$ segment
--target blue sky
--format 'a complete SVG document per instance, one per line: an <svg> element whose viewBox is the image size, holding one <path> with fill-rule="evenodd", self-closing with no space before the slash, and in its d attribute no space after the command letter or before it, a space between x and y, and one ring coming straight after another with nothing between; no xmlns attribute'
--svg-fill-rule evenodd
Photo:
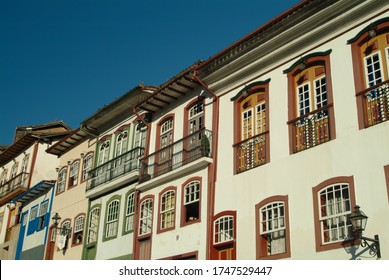
<svg viewBox="0 0 389 280"><path fill-rule="evenodd" d="M168 0L164 1L148 0L139 1L127 0L0 0L0 144L11 144L16 126L37 125L57 120L61 120L76 129L80 123L106 104L110 103L140 83L148 85L160 85L199 59L206 60L300 1L296 0L275 0L271 1L249 0L206 0L188 1Z"/></svg>

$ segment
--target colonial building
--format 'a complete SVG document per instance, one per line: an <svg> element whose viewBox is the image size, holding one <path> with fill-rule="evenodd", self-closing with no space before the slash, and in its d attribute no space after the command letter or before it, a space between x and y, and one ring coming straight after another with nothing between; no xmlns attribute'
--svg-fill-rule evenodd
<svg viewBox="0 0 389 280"><path fill-rule="evenodd" d="M57 176L53 167L58 165L58 160L53 156L45 153L47 146L57 141L65 135L70 132L70 128L63 122L58 121L41 125L26 127L17 127L15 134L15 138L13 144L6 148L0 155L0 226L1 230L0 235L0 259L15 259L16 247L18 239L20 226L20 214L22 210L22 204L14 199L42 181L49 180L56 180Z"/></svg>
<svg viewBox="0 0 389 280"><path fill-rule="evenodd" d="M54 190L55 181L42 181L13 199L13 203L19 203L22 213L20 219L19 235L16 248L15 259L18 260L43 260L47 239L50 221Z"/></svg>
<svg viewBox="0 0 389 280"><path fill-rule="evenodd" d="M56 155L59 159L59 165L55 167L58 176L56 186L54 193L54 202L51 211L53 215L57 214L61 218L58 222L59 229L52 224L48 235L45 255L45 259L53 259L57 260L68 259L74 260L81 259L83 245L85 237L85 228L88 206L88 200L85 195L87 180L89 177L89 173L93 167L96 139L81 129L77 129L47 149L48 154ZM63 228L69 229L69 232L62 232Z"/></svg>
<svg viewBox="0 0 389 280"><path fill-rule="evenodd" d="M370 218L365 234L371 237L379 233L383 258L388 258L389 224L385 221L389 213L388 193L389 135L389 85L389 17L387 1L312 0L303 1L209 59L196 69L201 78L215 94L220 105L218 109L218 136L213 161L218 163L215 185L210 251L213 258L262 259L366 259L378 257L354 239L349 216L358 204Z"/></svg>
<svg viewBox="0 0 389 280"><path fill-rule="evenodd" d="M81 123L81 130L95 137L96 147L93 159L93 167L89 172L89 177L84 194L88 200L87 218L84 244L83 259L134 259L134 236L135 206L137 202L137 198L135 190L139 177L140 158L145 155L148 143L147 136L149 132L146 122L147 117L144 112L135 110L134 105L141 100L149 98L155 87L137 86Z"/></svg>

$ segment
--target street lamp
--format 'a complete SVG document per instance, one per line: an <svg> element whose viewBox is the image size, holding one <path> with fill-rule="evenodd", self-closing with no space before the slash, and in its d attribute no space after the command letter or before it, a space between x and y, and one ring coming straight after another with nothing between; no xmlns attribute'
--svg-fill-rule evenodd
<svg viewBox="0 0 389 280"><path fill-rule="evenodd" d="M63 226L62 228L58 227L59 223L61 219L61 218L57 212L56 212L52 218L53 222L53 226L56 232L58 231L60 234L61 235L66 236L70 236L71 230L71 228L69 228L64 225Z"/></svg>
<svg viewBox="0 0 389 280"><path fill-rule="evenodd" d="M366 216L364 212L360 210L360 206L356 205L355 208L354 212L349 217L352 224L353 232L354 230L354 235L356 240L360 239L361 241L361 246L364 247L368 247L372 255L377 256L377 258L381 258L381 255L379 237L377 233L374 237L374 239L366 237L365 238L362 234L366 227L368 216Z"/></svg>

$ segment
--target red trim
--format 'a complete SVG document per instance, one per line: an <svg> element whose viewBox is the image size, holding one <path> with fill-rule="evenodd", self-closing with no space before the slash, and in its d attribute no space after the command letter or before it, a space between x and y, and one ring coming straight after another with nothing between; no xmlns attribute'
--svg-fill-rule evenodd
<svg viewBox="0 0 389 280"><path fill-rule="evenodd" d="M234 260L236 259L236 251L237 225L236 227L237 221L237 212L234 210L227 210L221 212L214 216L212 220L211 219L212 229L212 233L210 237L212 243L211 254L211 259L215 260L219 259L219 251L229 249L233 250L232 251L231 259ZM233 218L233 240L217 244L214 244L214 223L215 221L224 216L232 216Z"/></svg>
<svg viewBox="0 0 389 280"><path fill-rule="evenodd" d="M76 247L82 245L83 245L84 239L85 239L86 221L86 213L81 213L76 216L75 216L73 224L72 232L71 243L71 247ZM81 242L78 244L76 244L74 243L76 222L77 218L81 217L82 215L84 218L83 230Z"/></svg>
<svg viewBox="0 0 389 280"><path fill-rule="evenodd" d="M65 192L67 184L68 184L68 166L66 166L68 165L64 166L58 171L58 175L57 178L55 194L56 196L61 194ZM66 176L64 190L60 192L58 192L59 174L60 176L61 170L62 172L65 168L66 170Z"/></svg>
<svg viewBox="0 0 389 280"><path fill-rule="evenodd" d="M256 259L267 260L273 260L287 258L291 256L290 242L289 219L289 213L288 196L277 195L266 198L259 203L255 205L255 219L256 241ZM260 234L260 209L264 206L270 203L276 202L280 201L284 203L285 227L286 240L285 248L287 252L268 256L266 253L267 251L267 242L263 242L262 238Z"/></svg>
<svg viewBox="0 0 389 280"><path fill-rule="evenodd" d="M197 104L202 103L203 105L203 117L204 127L205 125L205 110L204 101L202 100L199 101L199 100L197 97L191 101L187 105L184 109L184 114L183 133L183 137L185 137L189 135L189 110L194 106Z"/></svg>
<svg viewBox="0 0 389 280"><path fill-rule="evenodd" d="M94 152L92 151L90 151L86 153L82 159L81 175L79 176L81 176L80 180L81 178L80 184L81 184L87 181L89 179L83 180L84 172L84 166L85 162L84 161L87 156L91 154L92 156L92 164L91 169L93 169L94 157Z"/></svg>
<svg viewBox="0 0 389 280"><path fill-rule="evenodd" d="M319 209L318 194L321 190L331 185L336 184L346 183L349 185L350 203L351 209L355 209L354 208L356 204L355 195L354 179L353 176L346 177L345 175L340 177L336 177L326 180L318 185L312 188L313 201L314 219L315 234L316 246L316 251L318 252L347 247L352 245L352 241L348 242L346 241L342 241L334 243L328 244L322 244L321 229L319 217L320 217L319 213Z"/></svg>
<svg viewBox="0 0 389 280"><path fill-rule="evenodd" d="M82 159L78 158L74 160L73 161L69 166L69 174L67 174L68 179L67 182L67 190L69 190L79 185L80 183L81 177L80 179L80 174L81 160ZM79 162L78 169L78 177L77 184L71 185L70 184L70 172L71 166L77 161Z"/></svg>
<svg viewBox="0 0 389 280"><path fill-rule="evenodd" d="M98 144L100 145L101 143L109 138L110 141L112 137L112 134L108 134L104 136L98 140Z"/></svg>
<svg viewBox="0 0 389 280"><path fill-rule="evenodd" d="M181 212L180 227L182 227L190 225L196 223L200 223L202 214L201 213L201 205L203 200L202 197L202 177L197 176L199 177L193 177L185 181L181 186ZM186 222L186 209L184 204L185 200L185 187L190 183L194 181L199 181L199 216L197 220L190 221Z"/></svg>
<svg viewBox="0 0 389 280"><path fill-rule="evenodd" d="M139 204L138 208L139 207L138 211L139 215L139 220L140 222L141 210L141 206L144 201L148 199L151 199L152 201L152 220L151 224L152 224L151 228L151 232L147 234L139 235L139 224L138 227L138 231L137 236L138 240L142 240L147 238L151 238L152 234L153 234L154 212L155 211L154 195L147 195L140 200Z"/></svg>
<svg viewBox="0 0 389 280"><path fill-rule="evenodd" d="M122 132L122 130L130 128L131 124L125 124L116 129L116 131L112 134L116 134L115 135L119 133L120 132Z"/></svg>
<svg viewBox="0 0 389 280"><path fill-rule="evenodd" d="M161 127L168 119L172 118L173 122L172 133L172 140L174 144L174 136L175 118L174 120L175 114L173 113L165 115L157 124L156 133L156 140L155 151L157 151L161 148L160 143L161 131Z"/></svg>

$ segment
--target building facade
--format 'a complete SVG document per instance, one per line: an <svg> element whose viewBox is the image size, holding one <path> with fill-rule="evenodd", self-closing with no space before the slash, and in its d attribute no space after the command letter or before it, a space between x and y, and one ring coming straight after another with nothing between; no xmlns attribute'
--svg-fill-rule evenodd
<svg viewBox="0 0 389 280"><path fill-rule="evenodd" d="M21 203L13 201L15 198L28 190L42 181L56 180L55 168L52 167L58 165L58 160L53 156L45 153L47 146L57 141L69 132L70 128L64 122L53 122L47 124L25 127L19 127L16 129L14 143L6 148L0 155L0 220L1 229L0 238L1 250L0 255L0 259L14 259L17 245L20 227L20 216L22 209Z"/></svg>
<svg viewBox="0 0 389 280"><path fill-rule="evenodd" d="M207 60L195 63L158 87L139 85L82 122L79 130L48 149L49 153L60 156L59 163L53 164L52 170L59 166L52 213L58 213L62 218L62 224L72 228L66 249L58 250L49 231L46 252L47 259L248 259L268 260L283 259L376 259L378 255L365 246L353 231L350 216L358 205L370 218L364 234L369 237L376 235L380 237L381 258L389 260L389 226L386 220L389 210L389 10L386 1L342 0L304 0Z"/></svg>
<svg viewBox="0 0 389 280"><path fill-rule="evenodd" d="M69 229L70 233L62 234L66 237L62 237L58 234L62 231L57 229L52 223L51 225L47 239L45 255L45 259L63 260L66 259L74 260L81 259L83 245L85 237L85 228L88 206L88 200L85 194L87 182L90 170L93 168L96 139L80 129L77 129L47 149L47 153L57 156L59 159L59 165L55 168L58 174L54 194L54 203L51 211L53 215L58 214L61 219L56 227Z"/></svg>

